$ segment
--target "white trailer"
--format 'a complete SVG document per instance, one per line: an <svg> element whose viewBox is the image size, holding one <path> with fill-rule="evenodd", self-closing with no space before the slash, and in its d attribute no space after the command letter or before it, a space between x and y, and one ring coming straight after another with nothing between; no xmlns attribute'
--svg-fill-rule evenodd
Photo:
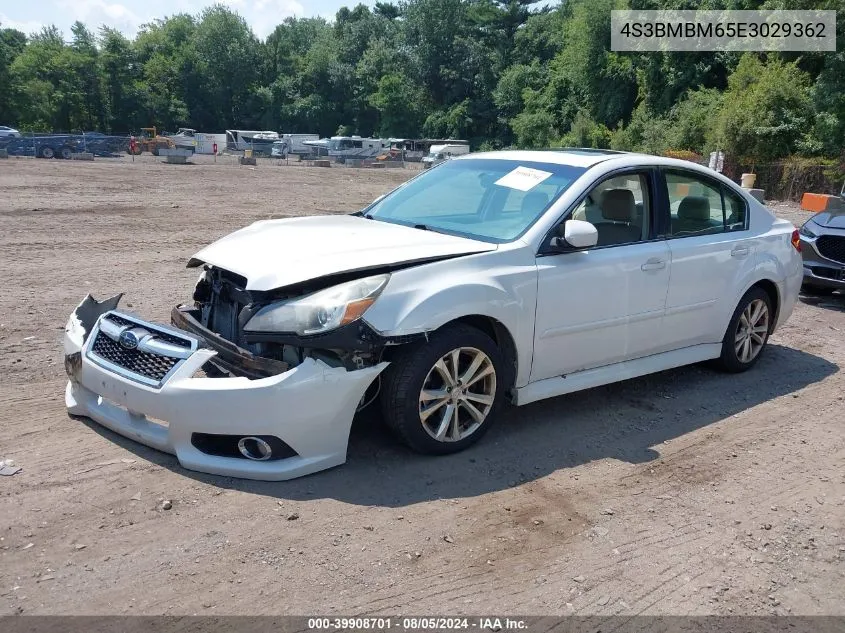
<svg viewBox="0 0 845 633"><path fill-rule="evenodd" d="M319 134L283 134L282 137L287 143L287 150L289 154L307 155L314 153L314 147L305 144L305 141L315 141L320 139Z"/></svg>
<svg viewBox="0 0 845 633"><path fill-rule="evenodd" d="M226 134L221 134L201 133L197 132L194 137L196 142L195 151L198 154L214 154L214 145L217 145L218 152L223 152L226 148Z"/></svg>

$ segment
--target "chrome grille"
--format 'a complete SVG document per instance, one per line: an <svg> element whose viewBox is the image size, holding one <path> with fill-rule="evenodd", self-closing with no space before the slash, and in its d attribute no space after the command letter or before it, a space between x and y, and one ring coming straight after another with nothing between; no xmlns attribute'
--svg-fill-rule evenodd
<svg viewBox="0 0 845 633"><path fill-rule="evenodd" d="M189 340L174 336L162 331L156 331L156 338L177 345L187 348L191 347L191 342ZM114 313L108 313L103 318L112 322L122 327L135 327L139 324L126 318Z"/></svg>
<svg viewBox="0 0 845 633"><path fill-rule="evenodd" d="M829 235L821 235L816 242L816 247L821 255L828 259L842 263L845 263L845 237Z"/></svg>
<svg viewBox="0 0 845 633"><path fill-rule="evenodd" d="M98 332L91 351L103 359L130 371L158 382L162 381L168 373L180 359L140 351L136 349L126 349L119 343L113 340L102 332Z"/></svg>
<svg viewBox="0 0 845 633"><path fill-rule="evenodd" d="M198 341L188 334L182 335L180 331L149 323L122 313L108 312L100 320L92 332L87 354L92 361L115 373L154 387L158 387L198 348Z"/></svg>

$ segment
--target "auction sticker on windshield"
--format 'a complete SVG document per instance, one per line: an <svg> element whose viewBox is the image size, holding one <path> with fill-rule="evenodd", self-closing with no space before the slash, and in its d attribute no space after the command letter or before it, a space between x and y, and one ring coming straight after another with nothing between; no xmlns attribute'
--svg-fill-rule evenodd
<svg viewBox="0 0 845 633"><path fill-rule="evenodd" d="M507 187L523 191L528 191L550 177L553 173L523 166L519 166L496 181L496 185Z"/></svg>

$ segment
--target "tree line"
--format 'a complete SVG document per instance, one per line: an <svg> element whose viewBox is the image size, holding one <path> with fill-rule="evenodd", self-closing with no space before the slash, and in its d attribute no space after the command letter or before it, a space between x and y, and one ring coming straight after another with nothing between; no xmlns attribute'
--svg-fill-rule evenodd
<svg viewBox="0 0 845 633"><path fill-rule="evenodd" d="M0 122L26 130L100 131L123 135L151 125L170 131L182 126L214 132L232 128L377 136L466 138L475 148L585 146L663 153L708 152L717 148L748 161L764 162L790 155L842 157L845 144L845 10L839 0L565 0L555 6L539 6L536 0L402 0L340 9L332 22L321 18L286 18L262 41L239 14L220 4L195 15L178 14L144 25L132 40L112 28L73 24L68 42L55 26L29 35L0 26ZM610 51L610 11L618 8L647 9L838 9L837 53L623 53Z"/></svg>

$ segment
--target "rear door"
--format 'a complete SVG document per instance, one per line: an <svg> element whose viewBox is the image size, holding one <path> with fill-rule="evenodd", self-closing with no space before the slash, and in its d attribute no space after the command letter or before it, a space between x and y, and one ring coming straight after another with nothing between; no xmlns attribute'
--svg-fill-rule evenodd
<svg viewBox="0 0 845 633"><path fill-rule="evenodd" d="M748 269L755 266L755 243L749 231L749 214L746 202L722 183L701 173L672 168L660 170L668 208L663 209L663 226L671 256L671 270L663 332L663 347L668 350L704 343L716 343L722 340L726 320L733 311L737 285Z"/></svg>

